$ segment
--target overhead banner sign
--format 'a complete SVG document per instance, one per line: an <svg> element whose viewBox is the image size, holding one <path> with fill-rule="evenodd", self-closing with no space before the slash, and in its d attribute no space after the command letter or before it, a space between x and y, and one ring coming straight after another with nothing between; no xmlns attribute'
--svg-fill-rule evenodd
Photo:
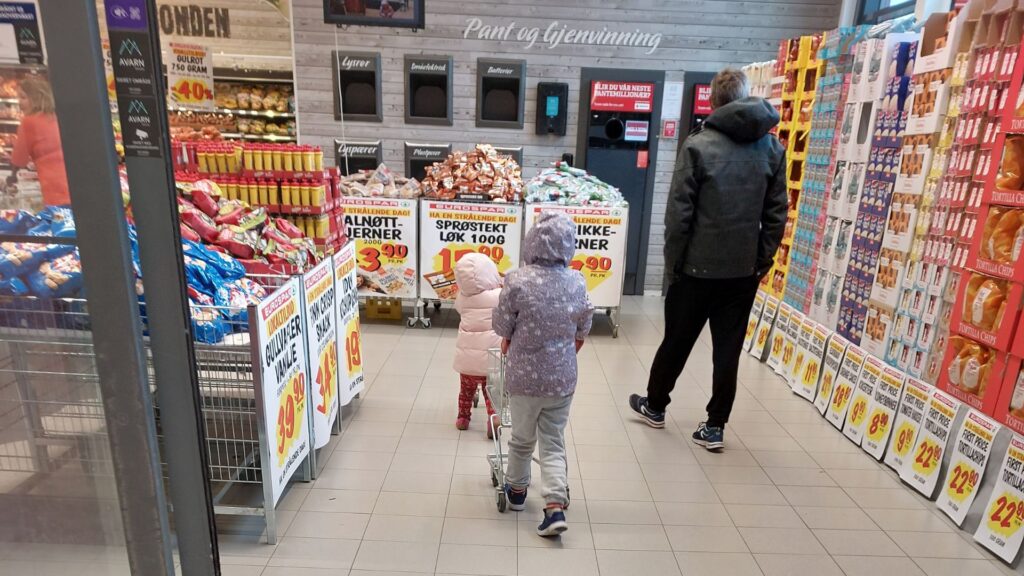
<svg viewBox="0 0 1024 576"><path fill-rule="evenodd" d="M356 250L355 243L350 241L333 256L335 284L338 296L338 304L336 308L338 316L337 327L342 340L338 348L339 357L339 404L344 407L365 388L365 382L362 358L361 332L358 300Z"/></svg>
<svg viewBox="0 0 1024 576"><path fill-rule="evenodd" d="M256 320L259 346L260 378L264 417L265 437L269 442L269 468L274 506L278 502L285 486L310 452L309 429L306 421L308 380L306 369L306 352L299 278L292 278L256 306Z"/></svg>
<svg viewBox="0 0 1024 576"><path fill-rule="evenodd" d="M44 57L36 7L35 3L27 2L0 2L0 29L7 29L11 31L5 36L14 38L14 44L19 62L23 64L44 64Z"/></svg>
<svg viewBox="0 0 1024 576"><path fill-rule="evenodd" d="M595 307L617 307L620 303L625 271L625 254L628 230L628 207L572 207L536 204L527 204L526 233L530 231L543 211L560 211L570 217L576 225L577 237L576 251L570 265L584 276L591 302Z"/></svg>
<svg viewBox="0 0 1024 576"><path fill-rule="evenodd" d="M309 358L308 366L314 376L311 382L311 409L315 448L319 449L329 442L332 428L339 414L338 395L338 367L336 294L332 261L328 257L302 276L305 306L307 350Z"/></svg>
<svg viewBox="0 0 1024 576"><path fill-rule="evenodd" d="M591 88L591 111L643 112L648 113L653 112L654 92L654 83L632 82L592 81Z"/></svg>
<svg viewBox="0 0 1024 576"><path fill-rule="evenodd" d="M416 200L405 199L368 198L344 196L338 201L344 210L344 220L348 236L355 241L355 251L358 263L357 282L359 296L371 297L415 298L418 278Z"/></svg>
<svg viewBox="0 0 1024 576"><path fill-rule="evenodd" d="M212 111L216 109L215 105L212 56L208 47L191 44L170 43L169 48L170 57L167 63L168 77L168 90L172 104L177 107L195 110Z"/></svg>
<svg viewBox="0 0 1024 576"><path fill-rule="evenodd" d="M465 254L476 252L483 254L493 260L502 274L519 265L521 250L521 233L523 214L522 206L513 204L456 202L425 200L421 203L420 220L420 297L425 299L454 300L458 293L454 272L455 265Z"/></svg>

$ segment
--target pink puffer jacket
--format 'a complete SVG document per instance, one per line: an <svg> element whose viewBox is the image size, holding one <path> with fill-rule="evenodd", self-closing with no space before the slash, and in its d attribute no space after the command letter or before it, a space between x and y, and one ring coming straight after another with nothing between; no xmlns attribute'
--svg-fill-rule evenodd
<svg viewBox="0 0 1024 576"><path fill-rule="evenodd" d="M478 253L470 253L462 257L456 265L455 272L459 293L455 302L455 307L461 317L453 367L460 374L486 376L490 362L487 349L500 347L501 340L492 329L492 311L498 304L501 287L501 278L495 264L490 258Z"/></svg>

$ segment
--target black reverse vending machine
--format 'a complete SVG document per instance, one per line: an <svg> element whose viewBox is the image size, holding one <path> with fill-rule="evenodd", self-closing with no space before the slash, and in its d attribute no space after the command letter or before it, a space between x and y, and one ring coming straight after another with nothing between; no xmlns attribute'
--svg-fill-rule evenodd
<svg viewBox="0 0 1024 576"><path fill-rule="evenodd" d="M712 111L710 94L711 90L711 82L714 77L714 73L700 72L686 72L685 76L686 82L686 88L684 92L682 134L683 138L701 126Z"/></svg>
<svg viewBox="0 0 1024 576"><path fill-rule="evenodd" d="M584 97L589 91L589 100L581 99L581 105L589 105L580 117L587 124L580 130L585 139L584 145L585 169L602 180L618 188L629 203L629 221L626 254L626 267L623 289L623 294L642 294L644 287L644 270L646 265L655 172L655 160L660 111L660 97L665 73L657 71L592 70L584 69L583 76Z"/></svg>

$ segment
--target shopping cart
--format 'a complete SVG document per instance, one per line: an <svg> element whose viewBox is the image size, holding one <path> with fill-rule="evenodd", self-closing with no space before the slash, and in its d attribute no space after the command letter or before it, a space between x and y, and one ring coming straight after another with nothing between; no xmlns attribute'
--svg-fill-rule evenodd
<svg viewBox="0 0 1024 576"><path fill-rule="evenodd" d="M504 513L508 504L504 487L506 483L506 466L507 456L503 450L502 441L502 430L511 429L512 423L509 393L505 385L506 356L498 349L489 349L490 364L487 379L486 388L495 412L490 416L493 432L494 451L487 456L490 469L491 480L496 493L496 503L498 511ZM539 463L538 457L533 457L533 461ZM569 490L567 486L567 500L569 497Z"/></svg>

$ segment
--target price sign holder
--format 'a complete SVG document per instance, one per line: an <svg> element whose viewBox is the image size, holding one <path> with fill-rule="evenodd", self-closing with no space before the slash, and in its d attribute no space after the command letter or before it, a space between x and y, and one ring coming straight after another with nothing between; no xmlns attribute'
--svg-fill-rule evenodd
<svg viewBox="0 0 1024 576"><path fill-rule="evenodd" d="M750 354L759 361L764 362L769 358L771 336L779 311L779 300L771 296L766 296L765 301L765 307L757 326L755 337L750 349Z"/></svg>
<svg viewBox="0 0 1024 576"><path fill-rule="evenodd" d="M904 386L905 376L902 372L889 366L884 366L881 376L874 390L867 414L862 447L865 451L877 460L881 460L885 452L892 430Z"/></svg>
<svg viewBox="0 0 1024 576"><path fill-rule="evenodd" d="M981 482L985 474L995 437L1002 427L994 421L973 410L968 410L967 414L958 430L951 448L950 462L936 502L937 506L959 526L961 527L978 494Z"/></svg>
<svg viewBox="0 0 1024 576"><path fill-rule="evenodd" d="M778 375L782 365L783 353L788 335L790 323L794 313L792 308L788 304L782 303L780 306L777 317L770 336L770 348L767 363Z"/></svg>
<svg viewBox="0 0 1024 576"><path fill-rule="evenodd" d="M869 354L865 360L863 367L850 399L849 412L843 431L844 435L857 445L861 444L868 421L869 412L868 411L874 392L880 381L884 370L884 363L876 357Z"/></svg>
<svg viewBox="0 0 1024 576"><path fill-rule="evenodd" d="M834 390L825 415L826 420L839 430L843 429L850 406L850 400L857 385L867 353L857 346L851 344L847 348L838 373Z"/></svg>
<svg viewBox="0 0 1024 576"><path fill-rule="evenodd" d="M933 387L912 377L908 377L904 386L895 422L893 426L888 448L884 461L888 466L898 472L902 469L916 442L923 421L926 408L933 391Z"/></svg>
<svg viewBox="0 0 1024 576"><path fill-rule="evenodd" d="M932 393L925 411L924 421L912 452L905 460L904 465L900 472L901 479L927 498L932 499L935 494L939 479L943 476L942 472L949 460L948 448L953 437L953 432L965 416L967 409L962 403L937 389Z"/></svg>
<svg viewBox="0 0 1024 576"><path fill-rule="evenodd" d="M829 337L829 331L824 327L808 319L811 325L811 332L807 339L806 360L802 369L795 373L793 389L796 394L809 401L813 401L817 394L820 376Z"/></svg>
<svg viewBox="0 0 1024 576"><path fill-rule="evenodd" d="M743 351L750 351L753 344L757 326L760 322L765 306L766 295L760 290L756 293L754 302L749 316L743 344Z"/></svg>
<svg viewBox="0 0 1024 576"><path fill-rule="evenodd" d="M827 343L820 382L814 405L821 415L825 416L831 401L841 366L849 343L837 333L833 333Z"/></svg>
<svg viewBox="0 0 1024 576"><path fill-rule="evenodd" d="M807 364L810 351L810 340L814 333L815 321L805 316L797 329L797 333L795 341L796 345L794 349L794 357L792 365L786 375L787 382L793 391L797 392L802 375Z"/></svg>
<svg viewBox="0 0 1024 576"><path fill-rule="evenodd" d="M341 432L341 415L338 402L339 375L338 371L337 300L332 258L326 258L302 276L302 307L307 355L306 362L310 393L307 401L309 432L312 443L309 457L311 477L315 480L326 461L319 462L319 450L327 445L331 437Z"/></svg>
<svg viewBox="0 0 1024 576"><path fill-rule="evenodd" d="M339 387L338 402L340 406L345 406L365 388L365 377L362 356L361 329L357 291L355 243L350 241L333 256L335 283L338 295L336 308L339 344L337 348L338 354Z"/></svg>
<svg viewBox="0 0 1024 576"><path fill-rule="evenodd" d="M1001 467L996 475L987 475L993 480L983 481L983 491L978 500L986 503L977 520L978 524L974 533L974 540L992 552L1005 562L1012 565L1017 565L1024 536L1024 438L1014 435L1004 434L997 438L994 450L996 454L1002 454ZM973 523L975 514L973 510L969 515L968 524ZM1007 444L1004 450L998 450L1003 443Z"/></svg>
<svg viewBox="0 0 1024 576"><path fill-rule="evenodd" d="M793 311L787 329L784 341L781 361L777 373L788 381L796 361L796 354L799 342L800 333L804 320L804 316L800 312Z"/></svg>

